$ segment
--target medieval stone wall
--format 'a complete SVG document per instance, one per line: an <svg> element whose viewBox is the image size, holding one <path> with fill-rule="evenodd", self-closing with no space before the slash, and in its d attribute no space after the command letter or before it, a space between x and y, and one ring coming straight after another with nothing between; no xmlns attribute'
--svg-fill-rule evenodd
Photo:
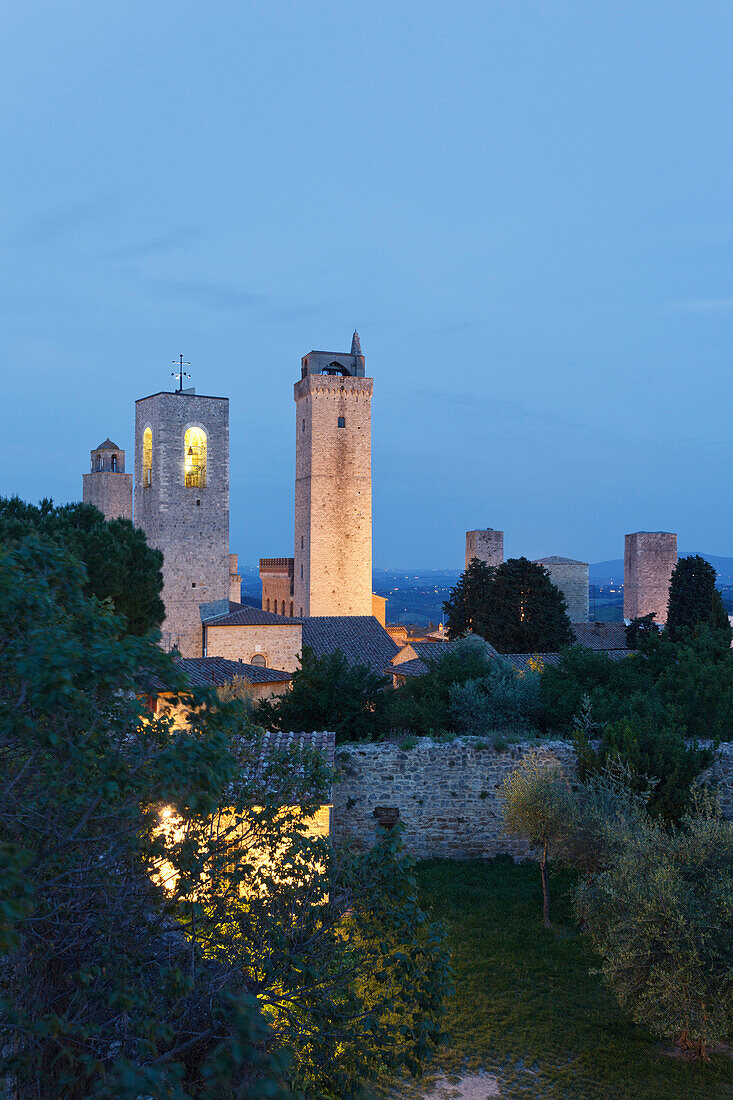
<svg viewBox="0 0 733 1100"><path fill-rule="evenodd" d="M542 565L549 572L552 583L563 593L567 604L570 621L574 623L587 623L589 618L589 564L583 562L561 557L539 558L536 563Z"/></svg>
<svg viewBox="0 0 733 1100"><path fill-rule="evenodd" d="M166 618L162 628L164 643L177 644L182 656L202 656L202 636L199 604L229 598L229 426L228 399L184 393L162 392L137 401L135 427L135 523L144 530L149 543L164 553L162 597L166 608ZM206 434L206 472L204 486L186 486L184 439L188 427L203 429ZM143 478L143 435L147 427L152 431L152 468L148 478Z"/></svg>
<svg viewBox="0 0 733 1100"><path fill-rule="evenodd" d="M373 383L370 378L308 374L295 385L296 417L295 553L294 558L294 614L309 616L356 616L372 614L371 402Z"/></svg>
<svg viewBox="0 0 733 1100"><path fill-rule="evenodd" d="M501 751L489 747L479 738L465 738L442 744L422 737L412 749L403 750L393 743L337 745L336 754L337 781L334 786L333 835L337 842L349 839L366 846L373 841L377 822L375 808L397 809L405 828L403 836L407 850L417 858L489 858L503 853L518 857L528 854L525 843L503 833L501 784L528 753L537 752L547 762L557 761L567 774L575 770L575 754L571 745L562 741L514 744ZM733 819L733 744L722 744L709 776L716 784L725 815Z"/></svg>
<svg viewBox="0 0 733 1100"><path fill-rule="evenodd" d="M290 672L295 671L299 666L299 655L302 650L302 628L300 623L282 624L215 626L206 625L206 655L210 657L216 656L236 661L240 659L246 663L252 663L252 658L258 654L264 655L268 667Z"/></svg>
<svg viewBox="0 0 733 1100"><path fill-rule="evenodd" d="M482 530L466 531L465 567L468 567L473 558L477 558L493 568L499 565L504 561L503 536L503 531L486 529Z"/></svg>
<svg viewBox="0 0 733 1100"><path fill-rule="evenodd" d="M100 510L108 521L117 518L133 519L133 474L123 472L93 471L83 474L83 502L92 504Z"/></svg>
<svg viewBox="0 0 733 1100"><path fill-rule="evenodd" d="M666 624L668 605L669 587L672 573L677 563L677 534L665 532L636 532L625 536L623 615L625 619L631 619L653 613L657 622Z"/></svg>

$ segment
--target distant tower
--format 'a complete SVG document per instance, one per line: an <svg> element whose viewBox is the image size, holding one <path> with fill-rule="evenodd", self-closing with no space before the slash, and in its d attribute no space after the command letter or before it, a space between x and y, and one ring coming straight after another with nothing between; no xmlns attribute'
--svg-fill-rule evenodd
<svg viewBox="0 0 733 1100"><path fill-rule="evenodd" d="M91 472L83 474L83 502L95 505L104 515L107 520L122 518L133 520L133 478L131 473L125 473L125 452L108 438L91 452Z"/></svg>
<svg viewBox="0 0 733 1100"><path fill-rule="evenodd" d="M569 619L573 623L587 623L589 616L589 564L564 557L547 557L535 561L548 571L552 582L563 594L567 603Z"/></svg>
<svg viewBox="0 0 733 1100"><path fill-rule="evenodd" d="M656 622L666 624L671 575L677 563L677 534L665 532L639 532L625 535L623 615L625 619L632 619L652 613Z"/></svg>
<svg viewBox="0 0 733 1100"><path fill-rule="evenodd" d="M496 567L504 561L503 540L503 531L486 529L466 532L465 568L467 568L473 558L477 558L489 566Z"/></svg>
<svg viewBox="0 0 733 1100"><path fill-rule="evenodd" d="M372 616L371 400L374 382L365 376L365 363L357 332L353 335L350 353L311 351L301 360L301 379L295 384L296 424L295 542L293 587L295 616Z"/></svg>
<svg viewBox="0 0 733 1100"><path fill-rule="evenodd" d="M183 656L202 656L202 634L199 604L221 600L228 602L230 591L229 520L229 444L228 399L195 395L194 389L184 390L180 386L176 392L161 392L136 401L135 434L135 520L153 546L163 551L164 601L167 615L162 629L164 646L177 646Z"/></svg>

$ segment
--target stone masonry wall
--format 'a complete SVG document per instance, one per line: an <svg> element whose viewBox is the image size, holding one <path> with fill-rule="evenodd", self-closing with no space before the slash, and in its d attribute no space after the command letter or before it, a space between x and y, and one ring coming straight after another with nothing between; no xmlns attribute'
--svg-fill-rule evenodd
<svg viewBox="0 0 733 1100"><path fill-rule="evenodd" d="M206 626L206 655L210 657L216 656L236 661L240 659L251 664L254 654L264 654L268 667L293 673L299 666L299 658L302 648L302 628L300 623L279 625Z"/></svg>
<svg viewBox="0 0 733 1100"><path fill-rule="evenodd" d="M122 518L133 520L133 477L132 473L104 471L93 471L83 474L83 502L95 505L103 514L107 520Z"/></svg>
<svg viewBox="0 0 733 1100"><path fill-rule="evenodd" d="M504 750L479 747L487 743L478 738L465 738L442 744L422 737L414 748L404 751L394 744L352 744L336 746L336 766L338 778L334 788L333 835L336 842L350 839L365 847L373 841L377 824L374 814L375 807L396 808L405 827L403 837L407 850L417 858L488 858L505 853L519 858L527 854L527 845L503 832L501 799L499 793L503 779L514 770L528 753L537 752L547 761L557 761L566 772L574 772L575 756L572 745L561 741L513 744ZM726 816L733 818L733 743L721 745L710 777L718 786L719 797Z"/></svg>
<svg viewBox="0 0 733 1100"><path fill-rule="evenodd" d="M653 613L657 622L666 624L670 579L677 562L677 534L665 532L636 532L625 536L623 615L625 619L631 619Z"/></svg>
<svg viewBox="0 0 733 1100"><path fill-rule="evenodd" d="M373 383L369 378L308 374L295 385L296 417L295 548L294 557L294 614L309 616L358 616L372 613L371 402Z"/></svg>
<svg viewBox="0 0 733 1100"><path fill-rule="evenodd" d="M473 558L477 558L492 567L496 567L504 561L503 536L503 531L491 529L466 531L465 568L468 567Z"/></svg>
<svg viewBox="0 0 733 1100"><path fill-rule="evenodd" d="M549 572L552 583L563 593L567 604L569 620L573 623L587 623L589 618L589 563L558 557L549 557L536 560Z"/></svg>

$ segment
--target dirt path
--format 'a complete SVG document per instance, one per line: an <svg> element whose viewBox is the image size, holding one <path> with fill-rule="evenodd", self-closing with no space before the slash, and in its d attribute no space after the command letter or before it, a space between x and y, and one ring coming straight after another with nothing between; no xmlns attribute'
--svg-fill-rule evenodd
<svg viewBox="0 0 733 1100"><path fill-rule="evenodd" d="M466 1075L448 1078L442 1077L438 1078L431 1087L431 1091L422 1095L422 1100L490 1100L501 1096L496 1076L486 1075Z"/></svg>

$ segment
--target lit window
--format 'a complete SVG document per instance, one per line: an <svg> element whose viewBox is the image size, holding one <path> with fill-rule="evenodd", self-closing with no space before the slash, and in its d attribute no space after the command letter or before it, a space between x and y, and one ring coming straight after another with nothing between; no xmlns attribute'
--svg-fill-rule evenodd
<svg viewBox="0 0 733 1100"><path fill-rule="evenodd" d="M186 430L184 441L184 474L186 487L204 488L206 484L207 462L207 439L206 434L201 428L191 427Z"/></svg>
<svg viewBox="0 0 733 1100"><path fill-rule="evenodd" d="M143 488L151 487L152 473L152 429L148 427L144 430L143 437Z"/></svg>

